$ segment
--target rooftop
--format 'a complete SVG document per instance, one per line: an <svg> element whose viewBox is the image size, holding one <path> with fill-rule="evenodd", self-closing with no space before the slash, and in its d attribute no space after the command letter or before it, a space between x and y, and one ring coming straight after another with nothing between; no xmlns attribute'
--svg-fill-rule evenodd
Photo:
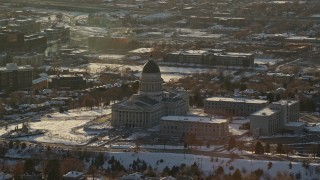
<svg viewBox="0 0 320 180"><path fill-rule="evenodd" d="M270 107L265 107L267 108L264 108L250 115L257 116L269 116L279 111L268 108Z"/></svg>
<svg viewBox="0 0 320 180"><path fill-rule="evenodd" d="M289 105L289 106L298 102L299 101L289 100L280 100L276 102L271 103L273 104L284 105Z"/></svg>
<svg viewBox="0 0 320 180"><path fill-rule="evenodd" d="M235 102L250 103L259 104L268 103L268 101L267 100L253 99L240 98L236 98L220 97L209 97L211 98L207 98L206 101L218 101L231 102Z"/></svg>
<svg viewBox="0 0 320 180"><path fill-rule="evenodd" d="M212 118L207 116L206 116L165 116L160 119L163 121L178 121L191 122L208 123L225 123L229 120L225 119Z"/></svg>
<svg viewBox="0 0 320 180"><path fill-rule="evenodd" d="M0 71L6 71L21 70L30 70L34 69L29 65L23 66L17 66L17 64L11 63L7 64L6 63L6 67L0 67Z"/></svg>

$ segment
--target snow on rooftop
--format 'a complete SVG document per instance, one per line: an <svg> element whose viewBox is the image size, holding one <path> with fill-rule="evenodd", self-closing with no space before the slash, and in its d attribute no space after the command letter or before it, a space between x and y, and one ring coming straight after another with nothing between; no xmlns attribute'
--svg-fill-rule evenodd
<svg viewBox="0 0 320 180"><path fill-rule="evenodd" d="M232 135L237 136L241 136L247 133L248 133L249 130L242 130L238 128L242 125L240 124L229 124L229 131Z"/></svg>
<svg viewBox="0 0 320 180"><path fill-rule="evenodd" d="M129 51L129 53L141 53L139 54L144 53L151 53L152 50L153 52L153 48L140 48L133 50Z"/></svg>
<svg viewBox="0 0 320 180"><path fill-rule="evenodd" d="M191 122L208 123L225 123L229 120L225 119L221 119L208 117L202 116L165 116L161 118L161 121L178 121Z"/></svg>
<svg viewBox="0 0 320 180"><path fill-rule="evenodd" d="M306 124L303 122L289 122L284 125L288 127L289 126L294 127L298 127L303 126Z"/></svg>
<svg viewBox="0 0 320 180"><path fill-rule="evenodd" d="M220 97L209 97L211 98L207 98L206 101L217 101L232 102L248 103L255 104L261 104L269 102L266 100L254 99L240 98L236 98Z"/></svg>
<svg viewBox="0 0 320 180"><path fill-rule="evenodd" d="M279 111L271 109L268 107L266 107L250 115L259 116L268 116L273 114Z"/></svg>

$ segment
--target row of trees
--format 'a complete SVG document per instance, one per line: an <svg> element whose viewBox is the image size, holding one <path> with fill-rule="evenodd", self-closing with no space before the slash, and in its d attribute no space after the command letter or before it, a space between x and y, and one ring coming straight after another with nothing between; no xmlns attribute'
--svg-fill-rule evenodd
<svg viewBox="0 0 320 180"><path fill-rule="evenodd" d="M256 142L255 146L254 151L255 154L259 154L270 153L271 151L271 147L269 143L266 143L264 147L261 141L257 141L259 142ZM278 143L275 150L277 154L283 154L287 153L287 155L293 151L291 150L286 146L285 147L280 143Z"/></svg>

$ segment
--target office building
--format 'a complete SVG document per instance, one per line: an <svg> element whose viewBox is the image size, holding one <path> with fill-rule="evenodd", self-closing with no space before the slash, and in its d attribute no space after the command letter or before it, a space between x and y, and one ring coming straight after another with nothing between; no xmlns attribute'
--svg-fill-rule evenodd
<svg viewBox="0 0 320 180"><path fill-rule="evenodd" d="M229 135L229 125L227 119L216 119L211 117L195 116L165 116L161 118L160 125L160 129L161 135L171 137L177 137L181 138L181 137L190 135L194 135L196 139L205 141L216 140L222 140Z"/></svg>
<svg viewBox="0 0 320 180"><path fill-rule="evenodd" d="M204 100L204 112L210 114L222 115L227 116L248 116L253 113L267 106L269 101L256 99L236 98L216 97L211 97Z"/></svg>

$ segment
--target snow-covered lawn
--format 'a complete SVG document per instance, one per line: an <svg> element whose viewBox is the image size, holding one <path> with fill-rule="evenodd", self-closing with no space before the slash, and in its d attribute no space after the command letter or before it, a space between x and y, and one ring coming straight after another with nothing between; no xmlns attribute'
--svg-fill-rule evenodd
<svg viewBox="0 0 320 180"><path fill-rule="evenodd" d="M88 122L99 116L108 114L112 113L110 109L104 109L101 111L100 109L88 110L74 109L76 110L71 110L67 112L61 113L57 112L49 114L47 114L40 118L41 121L33 122L29 122L29 126L31 130L35 130L39 129L48 131L45 134L41 135L25 137L17 138L22 140L38 142L59 143L71 145L75 145L84 144L93 137L95 133L83 131L82 127L79 129L74 129L80 126L84 125ZM7 131L4 127L0 129L0 135L2 135L10 130L15 129L17 125L9 125ZM21 124L17 126L21 129Z"/></svg>
<svg viewBox="0 0 320 180"><path fill-rule="evenodd" d="M197 155L188 154L160 153L155 153L141 152L137 153L127 152L112 152L108 153L108 157L114 156L123 165L127 168L129 168L129 166L134 160L138 159L146 161L147 164L152 166L156 171L161 172L167 165L170 169L173 166L179 166L184 163L189 166L196 163L201 170L207 175L214 174L214 171L220 166L224 168L224 174L232 173L238 168L242 173L247 174L252 172L258 169L262 169L264 172L264 174L268 174L274 177L280 171L295 174L301 172L301 179L307 180L312 178L319 179L320 175L318 168L318 164L310 164L308 169L304 168L300 162L291 162L293 168L289 169L289 161L275 161L255 160L237 159L233 160L226 158L213 157ZM105 168L109 167L109 163L105 163L104 166ZM267 169L270 161L272 164L271 168ZM161 158L164 162L160 163Z"/></svg>
<svg viewBox="0 0 320 180"><path fill-rule="evenodd" d="M40 119L42 120L46 119L55 120L68 120L66 119L89 120L93 119L96 117L103 115L109 114L111 113L111 109L103 109L101 112L101 109L85 110L77 109L73 109L75 110L70 110L67 112L61 113L57 112L50 114L48 114L44 117Z"/></svg>
<svg viewBox="0 0 320 180"><path fill-rule="evenodd" d="M41 142L58 143L74 145L78 144L82 144L88 141L92 136L79 134L75 134L71 133L72 128L83 125L89 121L87 120L45 120L37 122L33 122L29 124L31 129L43 129L49 131L43 135L18 138L18 139L22 140L33 141Z"/></svg>

